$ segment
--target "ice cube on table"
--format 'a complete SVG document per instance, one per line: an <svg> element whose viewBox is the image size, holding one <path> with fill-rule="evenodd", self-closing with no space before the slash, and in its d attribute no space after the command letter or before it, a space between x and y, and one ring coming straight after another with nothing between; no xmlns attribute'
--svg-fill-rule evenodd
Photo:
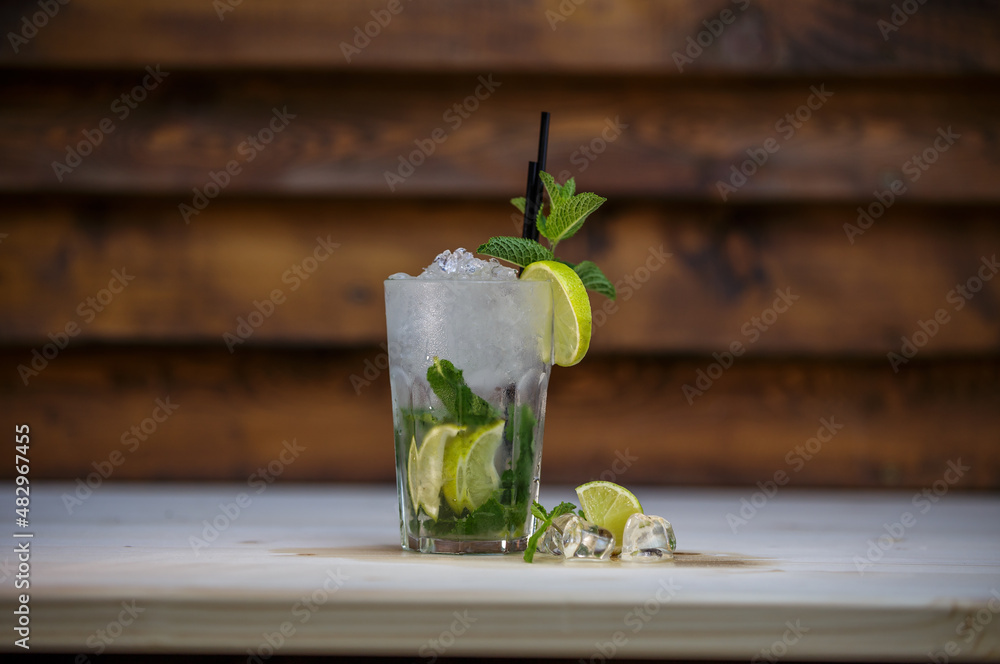
<svg viewBox="0 0 1000 664"><path fill-rule="evenodd" d="M615 537L610 531L574 515L567 520L562 529L561 543L565 560L609 561L615 548Z"/></svg>
<svg viewBox="0 0 1000 664"><path fill-rule="evenodd" d="M550 555L562 557L563 553L562 539L565 526L573 516L572 514L564 514L554 519L541 538L538 547L538 551Z"/></svg>
<svg viewBox="0 0 1000 664"><path fill-rule="evenodd" d="M630 516L625 525L620 559L624 562L652 562L669 561L673 559L673 552L676 548L676 540L671 524L661 517L636 513Z"/></svg>

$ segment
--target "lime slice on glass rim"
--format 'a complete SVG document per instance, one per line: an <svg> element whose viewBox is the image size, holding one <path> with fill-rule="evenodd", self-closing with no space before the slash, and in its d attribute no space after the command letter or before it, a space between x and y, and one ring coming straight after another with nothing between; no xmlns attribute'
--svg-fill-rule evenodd
<svg viewBox="0 0 1000 664"><path fill-rule="evenodd" d="M624 529L629 516L636 513L643 513L643 509L637 498L628 490L616 483L605 481L592 481L579 486L575 490L587 520L612 532L615 537L616 551L621 551Z"/></svg>
<svg viewBox="0 0 1000 664"><path fill-rule="evenodd" d="M560 366L568 367L579 363L588 351L592 329L592 315L589 297L582 281L572 268L557 261L539 261L530 264L523 269L520 279L532 281L550 281L553 296L555 363Z"/></svg>
<svg viewBox="0 0 1000 664"><path fill-rule="evenodd" d="M444 451L442 488L445 498L456 515L460 515L465 508L472 512L486 503L499 486L500 478L495 468L494 457L503 439L504 420L500 419L494 422L470 431L465 431L448 442Z"/></svg>

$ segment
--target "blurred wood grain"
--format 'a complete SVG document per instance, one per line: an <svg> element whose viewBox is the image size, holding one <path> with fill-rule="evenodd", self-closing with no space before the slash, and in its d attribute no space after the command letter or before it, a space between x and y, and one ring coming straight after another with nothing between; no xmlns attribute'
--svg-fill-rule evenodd
<svg viewBox="0 0 1000 664"><path fill-rule="evenodd" d="M1000 434L995 425L1000 396L1000 362L972 360L916 361L895 375L884 361L760 361L740 358L691 404L681 389L694 383L708 361L617 355L588 358L573 369L554 368L550 386L545 431L543 481L576 483L599 478L666 485L749 484L771 480L781 470L797 485L927 487L940 478L951 460L970 467L960 487L1000 489ZM33 443L39 448L32 477L83 478L102 469L114 479L221 479L241 481L276 458L286 440L305 448L300 461L282 468L279 481L390 481L393 476L391 407L383 351L255 350L230 356L226 351L191 348L153 349L68 348L26 389L9 370L0 374L0 398L19 422L31 422ZM22 360L26 350L0 352L5 367ZM163 405L177 408L167 416Z"/></svg>
<svg viewBox="0 0 1000 664"><path fill-rule="evenodd" d="M888 87L879 82L813 79L761 82L735 80L712 86L701 80L669 81L645 77L577 79L498 75L227 74L223 77L174 70L132 110L119 100L148 74L138 72L89 77L21 71L0 76L5 105L0 108L0 154L0 192L27 191L176 195L193 207L221 195L247 194L408 196L511 196L523 189L525 159L537 149L538 108L554 114L548 162L553 173L577 177L581 187L612 197L679 197L733 203L784 200L842 200L868 202L899 180L904 201L993 202L1000 200L997 119L1000 115L1000 87L975 79L936 82L900 81Z"/></svg>
<svg viewBox="0 0 1000 664"><path fill-rule="evenodd" d="M944 74L1000 71L1000 4L992 0L956 3L845 1L718 0L659 3L636 0L590 0L583 2L533 0L511 3L434 0L426 2L343 0L331 3L314 0L258 0L254 2L187 0L149 0L140 3L123 0L77 0L62 7L33 37L0 52L0 64L39 67L90 67L143 66L157 62L185 68L253 67L431 71L462 70L573 72L737 73L741 77L843 71L853 74ZM0 17L4 31L25 31L23 19L39 12L37 1L5 2Z"/></svg>
<svg viewBox="0 0 1000 664"><path fill-rule="evenodd" d="M536 154L539 111L552 112L548 170L610 199L579 236L559 247L567 260L594 259L620 287L617 306L596 295L592 354L572 370L555 369L548 405L544 480L573 483L600 476L630 454L625 483L754 485L803 460L796 454L828 417L844 425L818 455L793 473L796 485L929 487L955 459L970 466L963 488L1000 489L1000 281L991 279L1000 240L1000 0L954 3L776 0L653 3L628 0L473 2L154 0L75 0L69 4L20 0L0 5L0 317L0 426L28 421L37 432L31 478L83 478L115 459L113 479L244 480L294 438L307 447L309 460L288 467L280 480L391 480L390 401L379 346L385 339L382 279L396 271L416 272L444 248L474 248L491 235L519 234L520 221L505 201L523 191L526 162ZM736 341L747 349L700 394L684 393ZM886 354L901 351L904 337L920 346L911 361L892 367ZM157 398L182 405L162 423L152 419ZM262 312L243 343L225 343L254 312ZM778 291L799 297L779 314Z"/></svg>
<svg viewBox="0 0 1000 664"><path fill-rule="evenodd" d="M475 249L479 239L516 232L515 209L501 202L301 201L217 201L190 225L183 224L172 199L118 200L103 206L43 201L6 207L5 259L0 265L0 310L19 312L0 328L0 342L41 344L73 322L80 326L77 341L225 344L223 334L238 334L241 320L263 315L234 349L270 344L375 345L386 338L382 280L395 271L419 272L443 247ZM567 259L593 258L619 285L619 302L594 295L595 350L701 353L726 350L733 341L745 344L751 354L887 354L921 329L917 325L944 309L949 319L920 352L928 355L1000 351L1000 279L991 280L1000 243L1000 230L990 209L896 207L861 235L848 235L843 226L857 223L857 210L844 206L772 206L737 210L716 206L634 203L611 205L597 213L580 236L567 243ZM115 277L113 269L123 273L129 284L103 306L99 295ZM967 298L957 291L982 271L990 279ZM356 220L377 220L378 232Z"/></svg>

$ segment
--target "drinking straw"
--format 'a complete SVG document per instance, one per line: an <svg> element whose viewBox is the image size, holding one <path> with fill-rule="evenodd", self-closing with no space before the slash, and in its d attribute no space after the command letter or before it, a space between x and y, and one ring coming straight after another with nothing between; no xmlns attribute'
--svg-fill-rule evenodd
<svg viewBox="0 0 1000 664"><path fill-rule="evenodd" d="M528 179L525 198L525 214L524 218L522 236L529 239L538 240L539 234L537 227L537 215L542 205L543 186L538 174L546 168L547 148L550 116L549 112L542 112L540 128L538 154L537 161L529 162Z"/></svg>
<svg viewBox="0 0 1000 664"><path fill-rule="evenodd" d="M539 172L544 171L546 167L547 147L549 128L550 114L547 112L541 112L541 118L538 153L537 163ZM541 189L541 183L539 182L539 189Z"/></svg>
<svg viewBox="0 0 1000 664"><path fill-rule="evenodd" d="M532 210L534 203L534 184L538 178L538 165L536 161L530 161L528 167L528 172L526 189L524 218L522 234L522 238L538 240L538 230L536 225L537 215L537 209Z"/></svg>

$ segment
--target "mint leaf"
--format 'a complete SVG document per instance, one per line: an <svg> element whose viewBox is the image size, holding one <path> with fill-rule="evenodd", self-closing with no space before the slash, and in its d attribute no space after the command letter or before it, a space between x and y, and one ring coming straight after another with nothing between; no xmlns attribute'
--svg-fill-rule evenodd
<svg viewBox="0 0 1000 664"><path fill-rule="evenodd" d="M465 382L462 373L448 360L434 358L433 364L428 368L427 379L430 386L457 424L470 427L481 426L500 419L500 413L486 401L472 392Z"/></svg>
<svg viewBox="0 0 1000 664"><path fill-rule="evenodd" d="M446 537L462 536L478 538L503 537L508 533L505 524L507 520L506 510L495 494L485 503L474 511L470 512L463 510L462 514L457 516L446 501L442 501L439 517L434 523L425 522L422 526L435 536ZM421 526L417 521L412 523L412 532L418 532Z"/></svg>
<svg viewBox="0 0 1000 664"><path fill-rule="evenodd" d="M561 192L558 199L552 199L549 215L545 223L544 236L550 240L553 245L574 235L582 226L587 217L601 206L607 199L590 192L586 192L567 198L563 198ZM539 226L540 233L544 230Z"/></svg>
<svg viewBox="0 0 1000 664"><path fill-rule="evenodd" d="M550 204L550 211L555 206L565 200L572 197L575 186L574 180L570 178L565 185L559 185L555 180L553 176L546 172L540 172L539 176L549 196Z"/></svg>
<svg viewBox="0 0 1000 664"><path fill-rule="evenodd" d="M533 262L554 259L551 251L536 241L524 238L505 236L503 237L491 237L488 242L478 247L477 252L488 256L492 256L518 266L524 267Z"/></svg>
<svg viewBox="0 0 1000 664"><path fill-rule="evenodd" d="M508 525L512 528L524 525L526 519L531 483L533 475L535 451L533 443L533 437L536 419L529 405L523 404L515 410L513 404L508 411L507 421L514 424L505 428L506 441L511 444L512 456L510 467L501 475L501 501L511 506L511 521Z"/></svg>
<svg viewBox="0 0 1000 664"><path fill-rule="evenodd" d="M522 404L517 419L517 440L519 444L517 450L512 450L517 455L513 468L515 472L514 494L518 502L524 501L525 505L534 469L534 462L535 452L533 442L534 428L537 421L531 409L527 404Z"/></svg>
<svg viewBox="0 0 1000 664"><path fill-rule="evenodd" d="M554 519L565 514L572 513L576 508L575 504L568 502L561 502L558 506L551 511L549 515L553 519Z"/></svg>
<svg viewBox="0 0 1000 664"><path fill-rule="evenodd" d="M564 198L571 198L575 193L575 179L571 177L563 184L562 189L562 193Z"/></svg>
<svg viewBox="0 0 1000 664"><path fill-rule="evenodd" d="M516 208L523 214L525 213L526 201L525 197L518 197L510 200L511 204Z"/></svg>
<svg viewBox="0 0 1000 664"><path fill-rule="evenodd" d="M547 221L546 216L542 214L540 209L536 217L536 226L542 236L545 237L545 232L544 232L547 227Z"/></svg>
<svg viewBox="0 0 1000 664"><path fill-rule="evenodd" d="M575 266L571 266L580 278L584 285L588 290L592 290L608 297L614 301L616 298L616 291L615 287L596 264L589 260L585 260Z"/></svg>
<svg viewBox="0 0 1000 664"><path fill-rule="evenodd" d="M561 201L565 201L571 199L575 193L575 179L571 177L563 185L559 185L555 180L553 176L546 172L540 172L539 176L542 181L549 196L550 203L554 205Z"/></svg>
<svg viewBox="0 0 1000 664"><path fill-rule="evenodd" d="M488 501L464 518L460 527L451 532L479 537L483 533L499 533L505 530L506 515L505 510L496 497L491 497Z"/></svg>
<svg viewBox="0 0 1000 664"><path fill-rule="evenodd" d="M551 525L553 520L558 517L565 514L571 513L577 508L574 504L567 502L562 502L551 511L547 513L542 505L535 501L532 506L532 513L538 518L542 520L541 526L537 527L529 539L524 554L524 560L529 563L533 562L533 556L537 549L538 542L545 532Z"/></svg>

